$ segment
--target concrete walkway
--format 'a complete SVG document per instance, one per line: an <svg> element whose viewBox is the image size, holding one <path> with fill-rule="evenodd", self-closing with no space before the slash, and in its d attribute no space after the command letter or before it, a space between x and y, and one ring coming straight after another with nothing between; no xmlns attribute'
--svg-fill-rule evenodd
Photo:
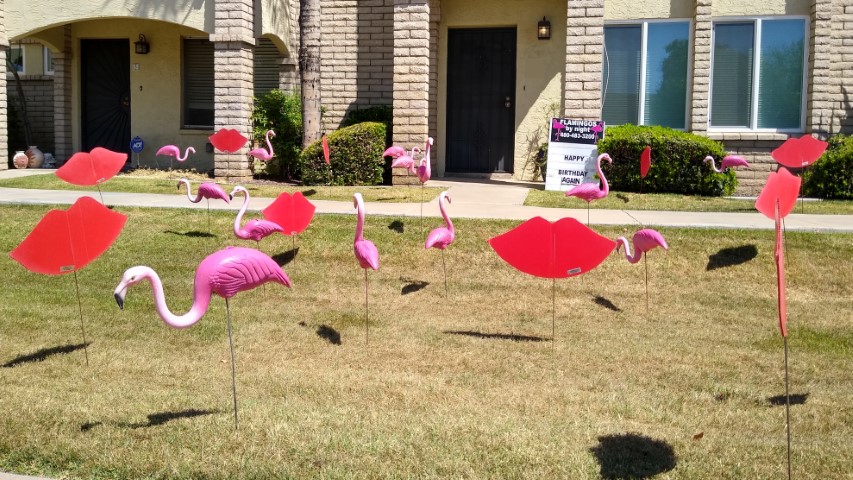
<svg viewBox="0 0 853 480"><path fill-rule="evenodd" d="M449 189L452 200L451 216L455 218L485 218L525 220L538 215L552 221L565 217L573 217L585 223L587 219L587 209L530 207L523 204L529 190L542 184L495 180L458 178L431 180L428 185ZM775 223L757 212L740 213L621 210L606 210L594 209L589 212L590 225L630 225L656 227L732 228L741 229L773 229ZM97 189L88 192L72 191L0 188L0 204L72 204L78 197L86 195L98 198ZM185 195L105 192L103 196L106 204L121 206L175 208L207 208L205 202L195 204L187 203ZM853 232L853 215L821 215L792 213L786 220L786 229L796 231ZM369 215L398 216L408 217L420 215L421 204L386 203L370 202L365 206ZM355 214L351 202L312 199L319 214ZM54 170L34 169L0 171L0 179L26 175L52 173ZM258 211L267 207L274 199L253 197L249 210ZM437 198L423 206L424 216L438 217ZM213 201L210 209L237 210L237 206ZM754 205L752 200L743 200L746 207Z"/></svg>

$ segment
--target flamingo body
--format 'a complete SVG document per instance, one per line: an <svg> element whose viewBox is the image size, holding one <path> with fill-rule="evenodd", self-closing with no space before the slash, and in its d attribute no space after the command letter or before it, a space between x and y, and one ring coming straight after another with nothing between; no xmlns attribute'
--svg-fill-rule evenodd
<svg viewBox="0 0 853 480"><path fill-rule="evenodd" d="M724 157L722 161L719 170L716 166L715 161L713 157L709 155L704 159L704 163L710 162L713 170L717 173L723 173L727 168L734 167L744 167L749 168L750 164L742 157L735 155L729 155Z"/></svg>
<svg viewBox="0 0 853 480"><path fill-rule="evenodd" d="M379 266L379 256L377 248L371 241L364 239L363 234L364 219L365 215L363 199L360 193L354 193L354 205L357 210L357 223L354 241L354 254L361 268L366 269L378 270Z"/></svg>
<svg viewBox="0 0 853 480"><path fill-rule="evenodd" d="M391 146L386 149L383 154L383 157L389 156L395 159L407 154L406 150L402 147L398 146Z"/></svg>
<svg viewBox="0 0 853 480"><path fill-rule="evenodd" d="M634 264L639 262L644 253L656 247L660 247L668 251L668 244L662 235L654 229L643 229L636 232L632 238L634 249L633 255L626 238L622 237L617 238L617 252L623 245L625 249L625 257L630 263Z"/></svg>
<svg viewBox="0 0 853 480"><path fill-rule="evenodd" d="M431 176L431 164L430 157L431 147L433 143L433 137L428 137L425 148L425 152L424 156L421 160L417 169L416 173L421 184L423 184L430 180Z"/></svg>
<svg viewBox="0 0 853 480"><path fill-rule="evenodd" d="M179 190L182 183L185 184L187 188L187 198L193 203L199 203L203 198L210 199L219 199L223 200L227 203L230 203L230 196L218 184L210 182L205 182L199 185L196 196L194 198L191 193L191 186L189 180L181 178L177 186Z"/></svg>
<svg viewBox="0 0 853 480"><path fill-rule="evenodd" d="M123 308L127 289L143 280L148 280L152 286L156 312L167 325L176 328L186 328L198 322L207 311L213 293L227 299L242 291L249 290L268 282L279 283L287 287L291 286L290 279L277 263L265 254L255 249L239 247L227 247L208 256L201 262L196 270L194 282L193 304L188 312L180 316L173 314L167 306L161 280L154 270L146 266L135 266L126 270L120 282L114 291L114 295L119 307Z"/></svg>
<svg viewBox="0 0 853 480"><path fill-rule="evenodd" d="M179 147L172 145L165 145L159 149L156 153L157 156L163 155L175 157L177 161L181 162L185 161L190 153L195 154L196 150L192 147L187 147L182 158L181 153Z"/></svg>
<svg viewBox="0 0 853 480"><path fill-rule="evenodd" d="M234 222L234 234L239 238L258 242L262 239L274 233L284 231L283 227L274 222L268 220L252 219L243 227L240 226L243 216L248 207L250 197L248 192L243 186L235 186L231 193L231 197L240 192L244 193L244 200L240 210Z"/></svg>
<svg viewBox="0 0 853 480"><path fill-rule="evenodd" d="M268 130L265 135L265 139L268 149L260 148L252 149L248 154L262 161L268 161L272 159L274 155L274 151L272 145L269 138L277 136L273 130Z"/></svg>
<svg viewBox="0 0 853 480"><path fill-rule="evenodd" d="M446 212L444 201L451 202L447 192L442 192L439 196L439 208L447 226L434 229L429 233L425 242L425 250L434 247L443 250L447 248L455 239L455 230L451 220Z"/></svg>
<svg viewBox="0 0 853 480"><path fill-rule="evenodd" d="M600 188L598 183L586 183L578 185L565 193L566 197L577 197L589 203L594 200L605 198L609 193L609 186L606 178L601 169L601 161L606 159L609 163L613 163L611 157L606 153L597 156L597 173L603 186Z"/></svg>

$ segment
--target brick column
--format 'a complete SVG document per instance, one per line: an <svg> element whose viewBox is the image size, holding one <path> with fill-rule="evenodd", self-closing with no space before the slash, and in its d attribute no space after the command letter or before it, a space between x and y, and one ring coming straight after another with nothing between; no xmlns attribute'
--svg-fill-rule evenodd
<svg viewBox="0 0 853 480"><path fill-rule="evenodd" d="M566 76L564 93L565 117L598 120L601 116L601 94L602 69L604 10L604 0L567 0Z"/></svg>
<svg viewBox="0 0 853 480"><path fill-rule="evenodd" d="M6 38L5 15L5 1L0 1L0 65L3 65L4 74L0 74L0 153L2 160L0 160L0 170L4 170L8 169L10 157L8 154L8 131L7 84L5 71L7 55L6 50L9 45L8 39Z"/></svg>
<svg viewBox="0 0 853 480"><path fill-rule="evenodd" d="M58 165L62 165L73 153L72 134L72 116L71 103L72 76L71 65L72 57L71 34L71 25L66 25L63 29L64 38L61 52L53 52L54 66L53 86L54 90L53 118L54 128L54 155Z"/></svg>
<svg viewBox="0 0 853 480"><path fill-rule="evenodd" d="M695 4L693 48L694 46L690 117L690 131L702 135L708 131L710 98L711 53L712 13L712 0L696 0Z"/></svg>
<svg viewBox="0 0 853 480"><path fill-rule="evenodd" d="M832 96L835 89L832 82L830 69L832 49L831 41L832 31L832 0L812 0L811 7L810 29L811 35L809 44L808 69L811 73L808 86L806 118L806 132L816 134L820 138L825 139L831 131L832 117ZM845 56L840 51L839 56Z"/></svg>
<svg viewBox="0 0 853 480"><path fill-rule="evenodd" d="M393 84L393 143L409 149L414 146L422 146L429 134L430 50L430 12L428 0L394 0L394 61ZM406 178L403 169L396 169L400 172L394 172L393 183L399 183Z"/></svg>
<svg viewBox="0 0 853 480"><path fill-rule="evenodd" d="M850 37L849 32L853 31L853 1L839 2L834 2L831 22L832 34L832 49L835 55L831 64L831 74L833 78L833 133L853 133L853 88L844 80L853 78L853 41Z"/></svg>
<svg viewBox="0 0 853 480"><path fill-rule="evenodd" d="M255 44L254 35L254 13L252 0L227 0L216 2L215 21L215 33L210 36L210 41L214 42L215 97L214 102L215 113L214 126L216 131L222 128L235 129L248 138L252 137L250 119L253 106L253 49ZM251 144L247 144L238 152L233 154L216 151L214 155L215 176L229 182L238 182L248 180L252 178L251 164L247 154Z"/></svg>

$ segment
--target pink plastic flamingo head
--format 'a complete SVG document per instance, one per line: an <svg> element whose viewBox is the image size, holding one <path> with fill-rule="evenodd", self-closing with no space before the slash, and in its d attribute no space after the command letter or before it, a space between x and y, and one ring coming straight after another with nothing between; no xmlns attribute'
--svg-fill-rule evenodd
<svg viewBox="0 0 853 480"><path fill-rule="evenodd" d="M114 291L114 297L120 309L123 309L124 303L128 288L146 279L150 278L149 274L150 268L142 266L137 266L129 268L125 271L121 280Z"/></svg>

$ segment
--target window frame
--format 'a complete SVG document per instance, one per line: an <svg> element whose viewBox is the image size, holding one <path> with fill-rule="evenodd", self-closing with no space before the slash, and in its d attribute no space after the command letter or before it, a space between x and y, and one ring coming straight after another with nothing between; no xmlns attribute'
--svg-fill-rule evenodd
<svg viewBox="0 0 853 480"><path fill-rule="evenodd" d="M214 89L213 102L211 105L213 112L212 125L200 125L188 123L187 119L188 107L189 109L187 94L187 76L188 74L186 62L187 46L186 48L187 41L209 42L213 46L208 37L200 36L181 36L181 43L180 61L181 65L181 96L180 94L181 101L180 130L203 131L212 131L215 127L216 115L215 74L216 70L215 59L215 47L213 47L214 54L212 58L213 64L213 75L211 87Z"/></svg>
<svg viewBox="0 0 853 480"><path fill-rule="evenodd" d="M9 61L14 65L12 61L13 56L12 51L17 48L20 52L21 64L20 70L15 69L18 75L26 75L26 51L25 44L18 43L20 44L13 44L9 46Z"/></svg>
<svg viewBox="0 0 853 480"><path fill-rule="evenodd" d="M808 61L810 44L810 17L802 15L760 15L758 16L726 16L713 18L711 29L709 90L708 101L708 119L707 124L709 132L745 132L768 133L805 133L807 111L809 80L809 65ZM758 116L761 52L761 46L763 22L769 20L804 20L803 41L803 58L802 89L800 111L800 126L796 128L758 128ZM749 23L753 24L754 31L753 40L753 51L756 52L753 59L752 74L754 79L751 92L752 98L752 105L750 105L750 125L746 127L720 127L711 125L712 114L714 77L713 79L715 54L716 34L715 25L722 23Z"/></svg>
<svg viewBox="0 0 853 480"><path fill-rule="evenodd" d="M688 131L691 124L690 113L690 102L693 83L692 75L694 54L694 20L687 18L670 18L664 19L613 20L605 22L604 29L611 27L625 27L640 26L641 32L639 87L639 97L638 116L636 125L646 125L645 118L647 57L648 39L648 24L677 23L688 23L688 28L687 38L688 42L687 51L687 64L685 74L686 83L684 103L684 126L679 128L669 127L680 131ZM606 88L602 97L602 113L604 108L604 100L606 96ZM602 45L605 46L604 31L602 31ZM602 60L607 63L606 56Z"/></svg>
<svg viewBox="0 0 853 480"><path fill-rule="evenodd" d="M45 75L55 75L55 67L53 60L53 52L47 46L43 46L43 71ZM49 68L52 64L54 68Z"/></svg>

